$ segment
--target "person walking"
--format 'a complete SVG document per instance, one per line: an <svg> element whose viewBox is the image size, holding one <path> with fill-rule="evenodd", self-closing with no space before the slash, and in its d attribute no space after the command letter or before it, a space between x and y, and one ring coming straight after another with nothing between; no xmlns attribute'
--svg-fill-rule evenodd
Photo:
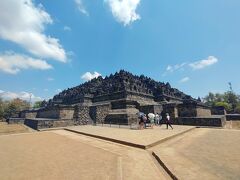
<svg viewBox="0 0 240 180"><path fill-rule="evenodd" d="M144 128L145 129L146 129L147 123L147 119L148 121L146 114L143 115Z"/></svg>
<svg viewBox="0 0 240 180"><path fill-rule="evenodd" d="M149 119L151 126L152 130L153 128L155 119L155 115L153 114L152 113L150 117L149 115Z"/></svg>
<svg viewBox="0 0 240 180"><path fill-rule="evenodd" d="M173 128L170 121L170 116L167 112L166 115L166 122L167 130L169 125L172 129L173 131Z"/></svg>
<svg viewBox="0 0 240 180"><path fill-rule="evenodd" d="M155 125L159 125L159 117L158 113L156 114L155 115L155 119L154 117L155 121Z"/></svg>
<svg viewBox="0 0 240 180"><path fill-rule="evenodd" d="M144 126L144 123L143 116L140 117L139 125L139 129L142 130L143 130Z"/></svg>
<svg viewBox="0 0 240 180"><path fill-rule="evenodd" d="M162 115L160 113L159 118L159 126L161 126L163 124L162 119Z"/></svg>

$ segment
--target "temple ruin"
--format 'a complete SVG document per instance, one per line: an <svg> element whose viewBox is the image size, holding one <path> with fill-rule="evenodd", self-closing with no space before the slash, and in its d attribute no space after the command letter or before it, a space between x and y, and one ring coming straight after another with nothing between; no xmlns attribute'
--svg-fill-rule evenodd
<svg viewBox="0 0 240 180"><path fill-rule="evenodd" d="M211 125L222 126L223 122L220 118L220 120L211 119L199 121L195 118L211 117L211 109L203 104L200 99L195 99L188 95L171 86L169 83L158 82L150 78L143 75L139 76L134 75L124 70L119 71L104 78L100 76L100 77L93 79L78 86L64 90L55 96L47 102L44 101L40 109L29 110L20 112L19 117L24 118L25 124L36 129L41 128L74 125L82 125L92 123L128 124L137 124L139 120L137 114L139 112L160 114L164 117L166 113L169 113L171 117L176 123L193 125L200 124L207 124Z"/></svg>

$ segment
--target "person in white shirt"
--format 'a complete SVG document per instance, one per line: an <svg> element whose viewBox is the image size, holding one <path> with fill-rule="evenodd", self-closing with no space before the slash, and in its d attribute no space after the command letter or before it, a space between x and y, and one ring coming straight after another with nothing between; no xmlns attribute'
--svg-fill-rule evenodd
<svg viewBox="0 0 240 180"><path fill-rule="evenodd" d="M173 130L173 128L170 121L170 116L167 112L166 115L166 125L168 130L168 126L170 126Z"/></svg>

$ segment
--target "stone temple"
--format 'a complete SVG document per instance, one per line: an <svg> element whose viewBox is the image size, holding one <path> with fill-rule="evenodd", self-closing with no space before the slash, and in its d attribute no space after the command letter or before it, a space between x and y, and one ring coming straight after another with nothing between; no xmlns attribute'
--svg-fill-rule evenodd
<svg viewBox="0 0 240 180"><path fill-rule="evenodd" d="M223 122L221 118L216 119L212 118L204 119L204 117L211 117L211 112L210 108L204 105L199 99L195 99L190 96L185 94L177 89L171 87L169 83L158 82L150 78L143 75L137 76L123 70L121 70L113 75L112 74L104 78L103 77L99 77L75 87L67 89L54 96L53 99L43 103L40 109L27 110L19 113L19 118L23 119L25 124L36 129L50 127L55 127L73 125L81 125L89 123L133 124L137 124L139 120L137 114L138 112L151 113L157 113L162 114L163 118L166 113L169 113L174 122L179 124L200 125L211 125L222 126Z"/></svg>

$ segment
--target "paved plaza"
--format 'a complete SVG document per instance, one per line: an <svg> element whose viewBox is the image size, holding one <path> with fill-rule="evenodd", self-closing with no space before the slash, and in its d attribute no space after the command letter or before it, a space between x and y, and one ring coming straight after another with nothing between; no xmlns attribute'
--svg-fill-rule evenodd
<svg viewBox="0 0 240 180"><path fill-rule="evenodd" d="M214 179L218 180L223 179L231 179L235 180L240 179L240 131L238 130L215 129L203 128L199 128L186 134L182 135L170 140L163 143L152 148L150 150L155 152L170 171L180 179Z"/></svg>
<svg viewBox="0 0 240 180"><path fill-rule="evenodd" d="M184 133L189 131L193 129L195 129L195 127L191 126L181 126L177 125L173 126L175 130L170 129L166 129L166 125L162 125L161 127L157 126L156 125L153 129L149 128L142 130L117 128L113 128L97 126L76 126L65 128L70 130L88 135L91 135L96 136L102 138L107 138L121 142L126 142L133 145L137 145L143 148L147 148L162 142L181 133Z"/></svg>
<svg viewBox="0 0 240 180"><path fill-rule="evenodd" d="M66 128L94 135L98 135L98 138L65 130L55 130L39 132L33 132L4 135L0 135L0 179L69 179L114 180L131 179L148 180L171 179L170 174L179 179L239 179L240 175L239 171L240 167L240 131L236 130L201 128L196 128L189 126L174 126L174 130L166 130L164 126L152 129L138 130L116 128L93 126L80 126ZM115 138L120 141L127 140L130 144L125 145L107 140L103 140L100 136ZM146 150L132 145L131 143L145 145L154 144L153 148L149 146Z"/></svg>
<svg viewBox="0 0 240 180"><path fill-rule="evenodd" d="M128 180L137 179L156 180L160 178L163 179L168 179L168 177L164 171L161 172L157 164L155 164L150 154L143 150L116 144L80 135L62 130L46 132L39 132L28 134L20 134L16 135L0 136L0 142L1 146L0 151L0 155L1 159L0 164L0 179L44 179L48 180L63 179L75 179L104 180L108 179L115 180L130 179Z"/></svg>

